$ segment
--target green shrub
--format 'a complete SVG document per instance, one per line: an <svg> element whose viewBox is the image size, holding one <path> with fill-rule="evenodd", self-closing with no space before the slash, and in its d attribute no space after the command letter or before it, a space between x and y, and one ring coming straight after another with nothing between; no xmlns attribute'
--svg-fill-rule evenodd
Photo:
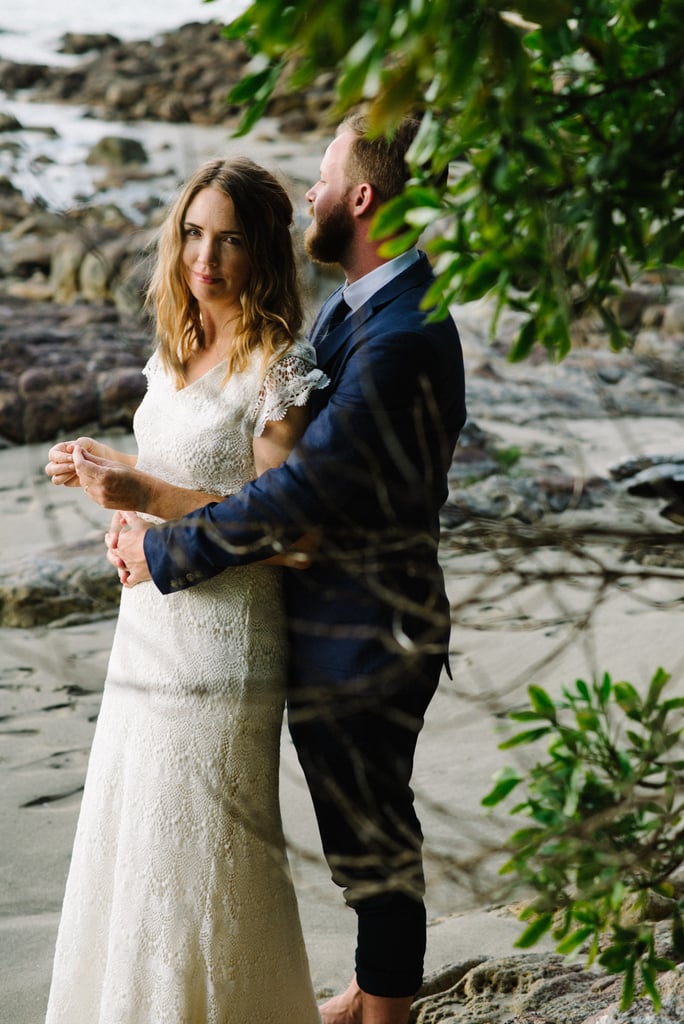
<svg viewBox="0 0 684 1024"><path fill-rule="evenodd" d="M674 954L684 957L683 900L672 881L684 858L684 761L680 743L684 698L661 699L670 675L658 668L643 699L630 682L613 682L609 674L589 685L582 679L562 691L562 699L556 703L542 687L529 686L529 708L511 713L509 718L527 727L501 744L503 750L547 740L547 757L525 774L506 767L495 777L493 790L481 801L488 807L497 805L522 783L527 795L509 813L527 817L530 823L513 833L506 845L511 856L501 870L536 894L520 916L528 924L515 945L526 949L550 932L559 953L568 954L583 949L609 972L624 975L621 1008L626 1009L637 995L648 994L657 1010L661 1003L656 983L658 972L675 967L673 962L658 955L652 921L625 922L624 906L628 896L638 908L645 907L650 890L670 899Z"/></svg>

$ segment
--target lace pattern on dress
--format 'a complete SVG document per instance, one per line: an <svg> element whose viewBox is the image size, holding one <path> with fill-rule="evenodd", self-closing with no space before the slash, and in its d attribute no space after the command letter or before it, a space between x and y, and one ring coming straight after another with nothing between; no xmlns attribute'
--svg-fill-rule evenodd
<svg viewBox="0 0 684 1024"><path fill-rule="evenodd" d="M254 436L261 437L267 422L282 420L291 406L303 406L308 400L312 391L324 388L329 384L329 378L315 366L313 360L291 350L268 369L252 413L254 420Z"/></svg>

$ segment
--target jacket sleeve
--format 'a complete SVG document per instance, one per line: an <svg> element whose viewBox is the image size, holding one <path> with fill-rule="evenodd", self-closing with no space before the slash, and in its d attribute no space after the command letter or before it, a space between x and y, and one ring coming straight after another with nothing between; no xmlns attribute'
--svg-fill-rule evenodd
<svg viewBox="0 0 684 1024"><path fill-rule="evenodd" d="M443 501L442 487L457 435L465 417L462 360L457 334L452 323L448 344L428 345L424 332L389 331L356 348L336 381L328 403L313 420L286 462L247 484L239 493L204 507L179 521L146 531L145 553L153 580L164 594L193 585L227 568L260 560L280 552L305 531L317 527L381 529L386 524L424 521L424 502L436 509Z"/></svg>

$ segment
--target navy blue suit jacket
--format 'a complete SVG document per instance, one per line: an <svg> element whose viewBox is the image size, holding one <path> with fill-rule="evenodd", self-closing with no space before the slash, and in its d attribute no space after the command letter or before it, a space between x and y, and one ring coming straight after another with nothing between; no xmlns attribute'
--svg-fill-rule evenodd
<svg viewBox="0 0 684 1024"><path fill-rule="evenodd" d="M203 508L178 522L147 531L144 550L154 582L165 593L194 585L226 568L267 557L308 529L319 530L321 547L310 570L286 570L286 591L292 655L292 685L309 686L368 678L417 654L436 654L443 660L448 650L449 610L438 560L439 510L447 497L447 475L458 434L465 421L464 371L459 336L452 319L427 324L419 303L433 279L427 258L421 257L324 338L317 329L339 293L335 293L324 306L311 334L320 365L331 383L311 396L311 423L286 462L246 485L239 493Z"/></svg>

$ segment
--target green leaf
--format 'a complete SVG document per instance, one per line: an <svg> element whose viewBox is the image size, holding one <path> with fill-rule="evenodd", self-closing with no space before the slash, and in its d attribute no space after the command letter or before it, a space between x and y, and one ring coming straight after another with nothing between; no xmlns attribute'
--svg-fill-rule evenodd
<svg viewBox="0 0 684 1024"><path fill-rule="evenodd" d="M482 297L497 284L500 274L500 264L498 258L494 255L486 255L473 262L463 276L460 292L461 300L465 302L473 301Z"/></svg>
<svg viewBox="0 0 684 1024"><path fill-rule="evenodd" d="M553 920L553 916L550 912L540 915L528 926L514 943L515 947L524 949L529 948L534 945L550 930Z"/></svg>
<svg viewBox="0 0 684 1024"><path fill-rule="evenodd" d="M514 788L518 785L521 780L520 776L512 769L508 768L503 768L494 778L495 783L492 789L481 801L482 805L488 807L494 806L506 798Z"/></svg>
<svg viewBox="0 0 684 1024"><path fill-rule="evenodd" d="M529 318L522 327L509 353L509 360L512 362L519 362L526 358L529 354L537 338L537 323L535 318Z"/></svg>
<svg viewBox="0 0 684 1024"><path fill-rule="evenodd" d="M595 685L595 691L602 705L604 705L608 700L612 691L612 681L609 674L605 673L600 683L600 684Z"/></svg>
<svg viewBox="0 0 684 1024"><path fill-rule="evenodd" d="M652 678L644 704L645 709L649 710L655 707L658 703L663 689L671 677L662 668L658 668Z"/></svg>
<svg viewBox="0 0 684 1024"><path fill-rule="evenodd" d="M538 721L541 719L546 721L548 716L532 710L521 710L519 711L513 711L508 713L507 718L513 721L519 722Z"/></svg>
<svg viewBox="0 0 684 1024"><path fill-rule="evenodd" d="M651 999L655 1013L661 1009L661 998L656 983L656 970L654 966L641 963L640 968L644 991Z"/></svg>
<svg viewBox="0 0 684 1024"><path fill-rule="evenodd" d="M624 968L624 978L619 1008L621 1012L626 1011L633 1003L635 995L635 989L634 966L630 963Z"/></svg>
<svg viewBox="0 0 684 1024"><path fill-rule="evenodd" d="M573 952L585 943L594 934L594 928L590 926L577 929L557 944L556 948L557 952L562 954L567 955Z"/></svg>
<svg viewBox="0 0 684 1024"><path fill-rule="evenodd" d="M577 691L582 698L586 701L590 701L590 694L589 689L585 681L581 680L577 680L575 684Z"/></svg>
<svg viewBox="0 0 684 1024"><path fill-rule="evenodd" d="M636 689L630 684L626 682L616 682L614 688L615 697L619 705L626 711L631 712L642 708L642 703L641 698Z"/></svg>
<svg viewBox="0 0 684 1024"><path fill-rule="evenodd" d="M517 746L533 742L548 735L550 730L547 726L533 730L529 730L519 733L499 744L499 749L504 750Z"/></svg>
<svg viewBox="0 0 684 1024"><path fill-rule="evenodd" d="M557 718L557 711L556 704L545 690L539 686L535 685L528 686L528 694L532 708L540 716L548 719L552 722L556 722Z"/></svg>
<svg viewBox="0 0 684 1024"><path fill-rule="evenodd" d="M422 232L422 228L407 230L401 234L382 243L378 250L380 255L386 259L391 259L403 253L417 242Z"/></svg>

